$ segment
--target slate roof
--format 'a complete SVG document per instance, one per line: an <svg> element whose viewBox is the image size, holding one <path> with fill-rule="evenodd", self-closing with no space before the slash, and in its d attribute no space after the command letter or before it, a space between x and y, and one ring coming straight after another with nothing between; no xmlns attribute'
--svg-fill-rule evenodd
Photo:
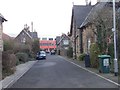
<svg viewBox="0 0 120 90"><path fill-rule="evenodd" d="M37 40L38 37L37 32L30 32L30 36L35 39L36 38Z"/></svg>
<svg viewBox="0 0 120 90"><path fill-rule="evenodd" d="M97 16L97 12L102 9L103 9L107 2L100 2L98 3L93 7L88 15L85 20L80 27L80 28L86 25L87 23L92 22L93 19Z"/></svg>
<svg viewBox="0 0 120 90"><path fill-rule="evenodd" d="M109 2L99 2L95 5L94 6L87 17L83 23L80 27L80 28L86 25L91 22L93 21L91 20L94 20L97 15L97 13L100 9L101 10L105 7L112 7L112 2L109 1L111 0L106 0ZM120 6L120 1L118 2L116 2L116 8L119 8Z"/></svg>
<svg viewBox="0 0 120 90"><path fill-rule="evenodd" d="M69 36L65 35L67 34L62 34L60 37L58 42L57 43L58 46L61 42L63 40L67 38L69 40L70 40Z"/></svg>
<svg viewBox="0 0 120 90"><path fill-rule="evenodd" d="M73 6L74 10L74 14L73 12L74 16L74 19L76 22L77 27L79 28L79 27L83 22L92 8L92 6L77 6L75 5Z"/></svg>
<svg viewBox="0 0 120 90"><path fill-rule="evenodd" d="M18 35L16 38L20 36L19 35L23 32L31 39L38 39L38 37L37 32L30 32L28 27L27 29L24 28Z"/></svg>
<svg viewBox="0 0 120 90"><path fill-rule="evenodd" d="M73 23L74 21L75 23L78 29L79 28L80 28L81 25L84 21L86 17L87 17L93 6L91 5L73 5L72 11L71 24L70 32L71 34L72 30L73 25L72 27Z"/></svg>
<svg viewBox="0 0 120 90"><path fill-rule="evenodd" d="M25 30L23 28L23 32L25 32L26 33L28 37L32 39L31 35Z"/></svg>
<svg viewBox="0 0 120 90"><path fill-rule="evenodd" d="M56 40L56 44L58 44L59 40L60 42L61 36L58 36L54 39Z"/></svg>
<svg viewBox="0 0 120 90"><path fill-rule="evenodd" d="M31 40L32 38L27 31L23 29L17 36L15 39L17 39L20 35L21 34L24 32Z"/></svg>
<svg viewBox="0 0 120 90"><path fill-rule="evenodd" d="M0 12L0 17L1 19L0 20L2 20L2 22L7 21L1 13Z"/></svg>
<svg viewBox="0 0 120 90"><path fill-rule="evenodd" d="M9 40L14 39L8 35L4 33L2 33L2 39L5 40Z"/></svg>

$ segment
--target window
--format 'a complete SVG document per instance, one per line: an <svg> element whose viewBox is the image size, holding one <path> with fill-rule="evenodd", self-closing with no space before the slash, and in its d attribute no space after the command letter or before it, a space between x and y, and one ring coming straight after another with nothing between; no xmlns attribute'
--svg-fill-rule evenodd
<svg viewBox="0 0 120 90"><path fill-rule="evenodd" d="M69 41L67 40L63 40L63 44L65 45L69 45Z"/></svg>
<svg viewBox="0 0 120 90"><path fill-rule="evenodd" d="M26 42L26 38L25 37L21 39L21 42L24 43Z"/></svg>
<svg viewBox="0 0 120 90"><path fill-rule="evenodd" d="M21 34L24 36L24 33Z"/></svg>

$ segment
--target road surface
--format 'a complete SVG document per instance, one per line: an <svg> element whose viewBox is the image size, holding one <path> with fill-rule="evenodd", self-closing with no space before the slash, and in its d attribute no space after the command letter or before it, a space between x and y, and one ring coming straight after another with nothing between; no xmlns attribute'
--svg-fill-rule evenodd
<svg viewBox="0 0 120 90"><path fill-rule="evenodd" d="M29 71L20 78L17 82L13 84L10 88L118 88L118 86L112 83L97 76L75 65L69 62L63 58L60 57L56 55L47 55L47 59L45 60L40 60L35 63Z"/></svg>

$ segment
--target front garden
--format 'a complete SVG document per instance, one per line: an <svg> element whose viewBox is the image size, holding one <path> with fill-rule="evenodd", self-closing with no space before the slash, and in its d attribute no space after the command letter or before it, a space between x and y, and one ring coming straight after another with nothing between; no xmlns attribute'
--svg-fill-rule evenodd
<svg viewBox="0 0 120 90"><path fill-rule="evenodd" d="M32 60L35 60L36 53L39 51L39 40L35 40L31 43L27 43L21 44L23 43L18 43L13 40L7 41L9 40L5 40L3 45L4 49L4 51L2 53L2 76L3 80L6 76L13 74L16 70L16 66L20 64L25 63Z"/></svg>

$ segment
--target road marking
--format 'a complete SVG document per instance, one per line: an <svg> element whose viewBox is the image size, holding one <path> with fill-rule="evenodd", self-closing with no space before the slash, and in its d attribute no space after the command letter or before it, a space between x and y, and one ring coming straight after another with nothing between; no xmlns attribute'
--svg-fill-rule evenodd
<svg viewBox="0 0 120 90"><path fill-rule="evenodd" d="M103 79L108 81L118 86L120 86L120 84L117 83L113 81L102 76L98 74L87 69L71 61L66 60L64 57L59 56L59 57L64 59L64 60L69 62L85 70L93 74L94 74L99 77L103 78Z"/></svg>

